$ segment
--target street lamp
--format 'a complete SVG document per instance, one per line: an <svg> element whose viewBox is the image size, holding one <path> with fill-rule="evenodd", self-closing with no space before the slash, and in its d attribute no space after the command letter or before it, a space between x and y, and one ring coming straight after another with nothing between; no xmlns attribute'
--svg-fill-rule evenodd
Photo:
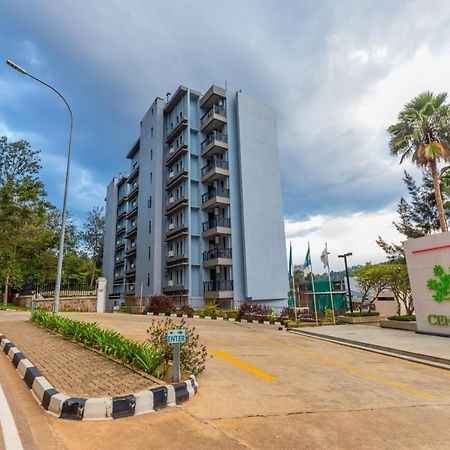
<svg viewBox="0 0 450 450"><path fill-rule="evenodd" d="M352 255L351 251L347 253L340 255L337 256L340 258L344 258L346 275L347 284L349 301L350 309L351 313L353 313L352 298L350 285L348 268L347 261L347 257Z"/></svg>
<svg viewBox="0 0 450 450"><path fill-rule="evenodd" d="M59 310L61 281L64 246L65 231L67 211L67 201L68 185L70 169L71 144L72 142L73 118L72 110L64 97L54 88L48 84L32 75L22 68L11 61L7 59L6 64L21 74L25 75L46 86L56 93L63 101L67 107L70 115L70 124L68 148L66 173L65 180L64 195L62 216L60 236L59 249L57 267L57 271L53 309L53 314L58 314Z"/></svg>

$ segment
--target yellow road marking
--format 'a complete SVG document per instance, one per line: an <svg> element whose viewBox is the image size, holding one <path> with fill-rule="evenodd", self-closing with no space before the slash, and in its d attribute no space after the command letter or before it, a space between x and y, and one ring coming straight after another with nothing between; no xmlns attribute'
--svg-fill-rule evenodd
<svg viewBox="0 0 450 450"><path fill-rule="evenodd" d="M426 399L432 399L434 398L433 394L407 386L396 382L391 381L377 375L372 374L363 370L355 368L332 358L310 351L305 350L289 345L280 343L271 339L260 338L261 341L269 342L279 347L285 348L285 349L298 352L308 357L347 371L357 376L368 380L375 381L380 383Z"/></svg>
<svg viewBox="0 0 450 450"><path fill-rule="evenodd" d="M277 377L262 371L253 366L250 365L239 359L234 357L223 351L219 350L211 350L210 353L225 360L226 361L239 367L267 381L277 381L278 379Z"/></svg>

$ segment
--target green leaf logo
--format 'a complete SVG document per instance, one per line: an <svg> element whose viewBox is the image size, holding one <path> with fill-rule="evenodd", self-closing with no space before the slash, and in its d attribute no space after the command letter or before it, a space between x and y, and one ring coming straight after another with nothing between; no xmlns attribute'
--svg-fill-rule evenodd
<svg viewBox="0 0 450 450"><path fill-rule="evenodd" d="M432 297L437 303L441 303L443 301L450 301L450 274L445 273L444 268L440 265L434 265L433 272L434 276L438 278L438 281L434 278L427 280L427 287L432 291L436 292Z"/></svg>

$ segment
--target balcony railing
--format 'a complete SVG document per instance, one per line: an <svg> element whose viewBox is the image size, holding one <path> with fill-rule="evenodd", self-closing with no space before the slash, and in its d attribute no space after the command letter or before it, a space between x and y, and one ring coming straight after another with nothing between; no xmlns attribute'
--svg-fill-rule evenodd
<svg viewBox="0 0 450 450"><path fill-rule="evenodd" d="M208 135L204 141L202 141L201 146L201 150L203 151L209 144L215 140L220 142L227 143L228 142L228 138L226 134L220 132L214 131L213 133Z"/></svg>
<svg viewBox="0 0 450 450"><path fill-rule="evenodd" d="M233 280L213 280L209 281L203 282L203 292L207 292L228 291L233 291Z"/></svg>
<svg viewBox="0 0 450 450"><path fill-rule="evenodd" d="M202 116L200 122L202 127L214 113L224 117L227 117L227 112L225 106L221 106L215 105L213 107Z"/></svg>
<svg viewBox="0 0 450 450"><path fill-rule="evenodd" d="M214 218L202 223L202 227L203 231L206 231L212 228L221 227L225 227L230 228L231 226L231 220L230 218L220 217L216 217Z"/></svg>
<svg viewBox="0 0 450 450"><path fill-rule="evenodd" d="M207 261L212 259L223 258L232 258L232 249L230 248L215 248L203 252L203 261Z"/></svg>
<svg viewBox="0 0 450 450"><path fill-rule="evenodd" d="M224 197L229 198L230 196L230 190L227 188L216 188L202 195L202 203L204 203L211 199L215 197Z"/></svg>
<svg viewBox="0 0 450 450"><path fill-rule="evenodd" d="M218 159L208 164L201 169L201 175L203 176L212 170L216 168L219 168L227 170L229 169L229 162L224 160L220 160Z"/></svg>

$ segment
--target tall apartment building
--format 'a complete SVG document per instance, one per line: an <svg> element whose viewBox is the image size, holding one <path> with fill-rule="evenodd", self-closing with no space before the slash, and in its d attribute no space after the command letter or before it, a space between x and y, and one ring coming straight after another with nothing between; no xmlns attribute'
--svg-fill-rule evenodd
<svg viewBox="0 0 450 450"><path fill-rule="evenodd" d="M288 285L280 174L275 117L272 109L258 100L242 92L231 92L214 85L204 95L188 87L180 86L167 102L157 97L140 123L140 137L126 155L131 165L128 176L115 177L107 188L106 209L106 228L103 272L108 281L110 298L122 298L126 295L168 295L180 302L198 306L214 299L225 305L233 301L252 301L284 305L287 297Z"/></svg>

